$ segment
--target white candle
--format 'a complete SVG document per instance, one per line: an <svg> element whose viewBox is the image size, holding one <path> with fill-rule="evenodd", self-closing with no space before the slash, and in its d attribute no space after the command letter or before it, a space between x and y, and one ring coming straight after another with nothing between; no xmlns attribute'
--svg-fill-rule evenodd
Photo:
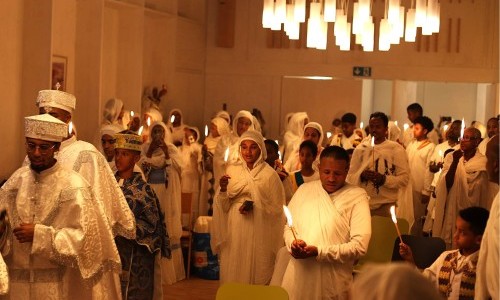
<svg viewBox="0 0 500 300"><path fill-rule="evenodd" d="M147 119L147 122L148 128L151 124L151 119L149 116Z"/></svg>
<svg viewBox="0 0 500 300"><path fill-rule="evenodd" d="M208 137L208 132L209 134L208 129L208 125L205 125L205 136Z"/></svg>
<svg viewBox="0 0 500 300"><path fill-rule="evenodd" d="M297 241L297 239L294 228L293 229L292 216L287 206L283 205L283 209L287 220L287 224L288 226L291 230L294 237L295 241Z"/></svg>
<svg viewBox="0 0 500 300"><path fill-rule="evenodd" d="M374 155L374 149L375 143L374 141L375 139L373 135L371 140L372 154L372 164L374 171L375 169L375 165L374 160L375 162Z"/></svg>
<svg viewBox="0 0 500 300"><path fill-rule="evenodd" d="M138 135L142 135L143 129L144 131L144 126L141 126L138 131Z"/></svg>
<svg viewBox="0 0 500 300"><path fill-rule="evenodd" d="M403 243L401 235L399 228L397 224L397 220L395 212L395 207L394 205L390 207L390 211L393 223L394 223L399 237L401 243Z"/></svg>
<svg viewBox="0 0 500 300"><path fill-rule="evenodd" d="M229 157L229 146L228 146L225 151L224 157L225 167L225 171L227 174L227 165Z"/></svg>
<svg viewBox="0 0 500 300"><path fill-rule="evenodd" d="M465 123L464 118L462 119L461 128L460 139L463 139L463 137L465 129Z"/></svg>

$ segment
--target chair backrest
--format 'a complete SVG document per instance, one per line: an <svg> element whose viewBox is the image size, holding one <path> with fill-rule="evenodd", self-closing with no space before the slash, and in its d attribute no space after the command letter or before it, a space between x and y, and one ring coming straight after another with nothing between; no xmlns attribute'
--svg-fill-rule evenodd
<svg viewBox="0 0 500 300"><path fill-rule="evenodd" d="M368 262L375 263L385 263L391 261L393 249L394 239L398 237L395 225L390 217L372 216L371 220L372 232L368 249L366 255L361 258L355 268L355 270L360 270L363 265ZM404 219L398 219L398 226L402 234L407 234L409 230L409 223Z"/></svg>
<svg viewBox="0 0 500 300"><path fill-rule="evenodd" d="M288 293L282 287L276 286L252 285L248 284L234 283L224 283L218 290L216 296L216 300L256 300L254 299L263 300L289 300Z"/></svg>
<svg viewBox="0 0 500 300"><path fill-rule="evenodd" d="M445 241L438 237L424 237L408 235L402 235L403 242L411 248L416 266L420 269L424 269L432 265L433 262L446 250L446 246ZM399 261L403 260L399 254L399 246L400 242L398 237L394 242L393 250L392 261Z"/></svg>

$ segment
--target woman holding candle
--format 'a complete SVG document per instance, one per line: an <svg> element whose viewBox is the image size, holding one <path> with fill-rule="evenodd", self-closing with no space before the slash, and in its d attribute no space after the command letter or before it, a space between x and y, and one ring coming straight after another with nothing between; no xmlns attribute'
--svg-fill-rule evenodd
<svg viewBox="0 0 500 300"><path fill-rule="evenodd" d="M212 247L220 253L220 283L233 282L256 284L268 284L272 276L276 253L283 244L282 238L284 221L283 206L285 199L283 188L278 175L265 161L266 153L264 142L262 135L255 131L245 131L239 141L238 162L227 166L225 175L220 178L220 191L216 196L212 231Z"/></svg>

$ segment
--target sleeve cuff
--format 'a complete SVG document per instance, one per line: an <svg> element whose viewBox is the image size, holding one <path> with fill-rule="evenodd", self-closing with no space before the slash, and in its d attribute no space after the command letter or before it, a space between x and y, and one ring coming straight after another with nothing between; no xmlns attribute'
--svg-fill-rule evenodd
<svg viewBox="0 0 500 300"><path fill-rule="evenodd" d="M40 224L36 224L35 227L32 245L32 249L31 253L33 254L40 253L44 253L50 256L52 245L53 228Z"/></svg>

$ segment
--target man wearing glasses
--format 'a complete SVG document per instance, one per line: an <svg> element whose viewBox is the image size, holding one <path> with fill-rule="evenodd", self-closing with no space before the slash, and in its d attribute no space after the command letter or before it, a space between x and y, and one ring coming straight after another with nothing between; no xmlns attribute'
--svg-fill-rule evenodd
<svg viewBox="0 0 500 300"><path fill-rule="evenodd" d="M487 209L488 195L488 178L486 168L486 157L479 152L477 148L481 140L481 134L479 130L471 127L464 130L463 135L460 140L460 149L456 150L445 157L442 173L436 188L436 202L435 219L432 232L433 236L441 237L446 243L449 250L455 247L452 242L455 231L455 222L458 212L463 209L473 206L480 206Z"/></svg>
<svg viewBox="0 0 500 300"><path fill-rule="evenodd" d="M59 150L61 141L67 136L68 128L67 124L47 114L25 118L26 150L30 164L19 168L0 189L0 207L7 211L0 220L0 249L4 255L9 270L10 290L8 295L10 299L91 299L93 291L92 286L97 282L103 269L111 270L119 268L120 261L106 217L93 195L91 188L85 179L76 172L63 168L55 158L55 153Z"/></svg>

